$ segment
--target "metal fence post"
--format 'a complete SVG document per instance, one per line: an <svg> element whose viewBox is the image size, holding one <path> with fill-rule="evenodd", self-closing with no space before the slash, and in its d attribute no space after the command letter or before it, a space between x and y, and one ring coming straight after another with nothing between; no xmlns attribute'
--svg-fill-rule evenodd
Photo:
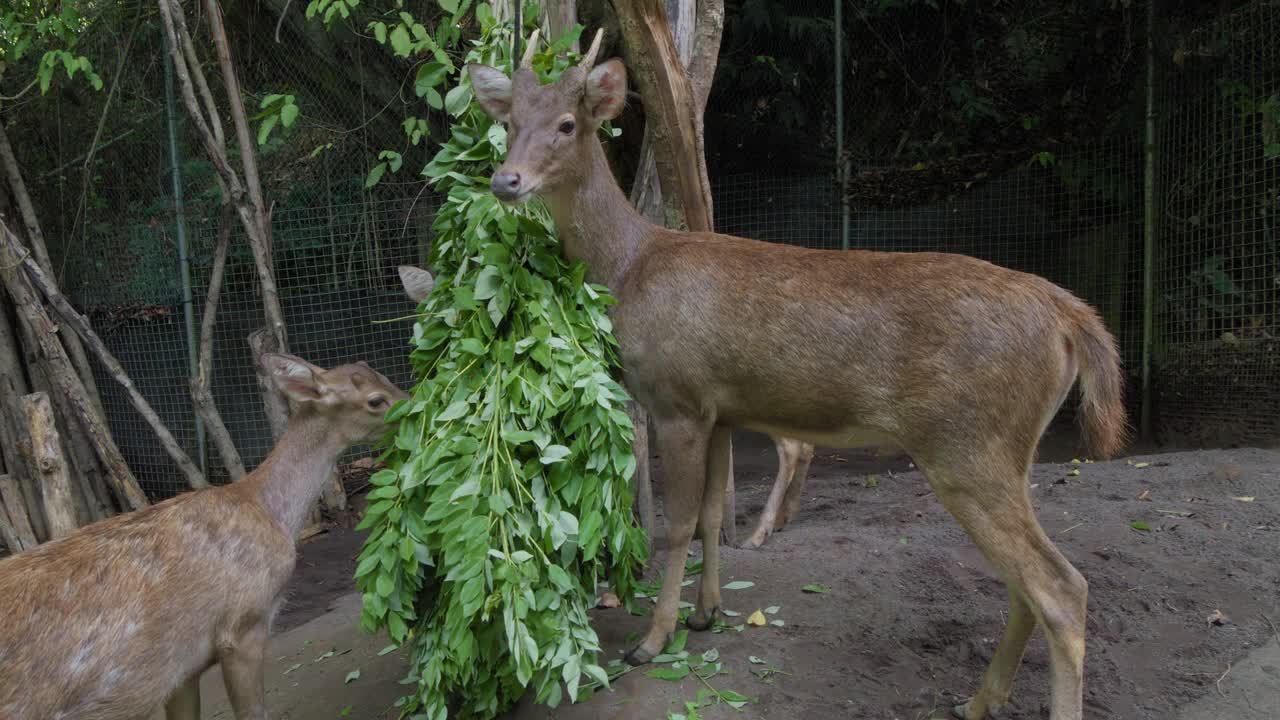
<svg viewBox="0 0 1280 720"><path fill-rule="evenodd" d="M198 353L191 283L190 261L184 203L180 152L178 146L177 118L174 89L174 73L170 56L166 51L164 63L164 81L168 138L168 146L171 174L176 242L179 255L179 265L184 321L186 331L189 366L189 378L194 378L198 370ZM195 408L193 397L192 408L197 448L197 458L202 474L208 475L205 429L203 420ZM166 45L172 40L162 31Z"/></svg>
<svg viewBox="0 0 1280 720"><path fill-rule="evenodd" d="M850 212L848 194L848 166L844 158L844 122L843 31L843 0L834 0L834 56L836 121L836 163L835 170L841 198L841 250L850 249Z"/></svg>
<svg viewBox="0 0 1280 720"><path fill-rule="evenodd" d="M1139 430L1142 439L1151 438L1151 385L1154 308L1154 260L1155 228L1155 55L1154 47L1155 15L1155 0L1148 0L1147 12L1146 81L1144 143L1144 181L1143 204L1144 217L1143 248L1143 291L1141 397Z"/></svg>

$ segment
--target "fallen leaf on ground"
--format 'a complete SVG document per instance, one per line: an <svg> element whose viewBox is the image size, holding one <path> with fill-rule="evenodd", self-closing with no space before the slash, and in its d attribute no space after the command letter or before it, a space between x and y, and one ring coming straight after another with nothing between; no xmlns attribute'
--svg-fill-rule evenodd
<svg viewBox="0 0 1280 720"><path fill-rule="evenodd" d="M747 618L747 624L749 625L761 627L766 625L766 620L762 610L756 610Z"/></svg>
<svg viewBox="0 0 1280 720"><path fill-rule="evenodd" d="M1256 498L1253 496L1233 496L1233 499L1242 502L1253 502Z"/></svg>
<svg viewBox="0 0 1280 720"><path fill-rule="evenodd" d="M1068 472L1068 476L1078 476L1081 474L1080 473L1079 469L1072 469L1072 470Z"/></svg>
<svg viewBox="0 0 1280 720"><path fill-rule="evenodd" d="M864 487L869 488L874 488L878 487L878 477L875 475L869 475L865 480Z"/></svg>
<svg viewBox="0 0 1280 720"><path fill-rule="evenodd" d="M765 609L765 613L770 615L777 614L780 610L780 606L770 606Z"/></svg>
<svg viewBox="0 0 1280 720"><path fill-rule="evenodd" d="M618 608L621 604L617 595L610 591L603 594L597 607L602 608Z"/></svg>
<svg viewBox="0 0 1280 720"><path fill-rule="evenodd" d="M830 592L830 588L821 584L809 584L802 587L801 589L803 593L818 594Z"/></svg>
<svg viewBox="0 0 1280 720"><path fill-rule="evenodd" d="M349 672L345 677L344 684L348 684L354 681L359 679L361 675L361 672L358 668Z"/></svg>
<svg viewBox="0 0 1280 720"><path fill-rule="evenodd" d="M754 583L750 581L733 581L725 585L724 585L722 589L729 590L738 590L747 589L753 587Z"/></svg>
<svg viewBox="0 0 1280 720"><path fill-rule="evenodd" d="M1206 618L1207 624L1220 626L1229 622L1229 618L1219 610L1216 609Z"/></svg>
<svg viewBox="0 0 1280 720"><path fill-rule="evenodd" d="M1148 524L1142 521L1134 521L1130 523L1130 527L1135 530L1143 532L1149 532L1150 528Z"/></svg>
<svg viewBox="0 0 1280 720"><path fill-rule="evenodd" d="M1142 501L1150 501L1150 490L1145 490L1139 495L1138 495L1136 499Z"/></svg>
<svg viewBox="0 0 1280 720"><path fill-rule="evenodd" d="M1138 468L1144 468L1148 467L1152 464L1148 462L1138 462L1133 465L1133 467Z"/></svg>

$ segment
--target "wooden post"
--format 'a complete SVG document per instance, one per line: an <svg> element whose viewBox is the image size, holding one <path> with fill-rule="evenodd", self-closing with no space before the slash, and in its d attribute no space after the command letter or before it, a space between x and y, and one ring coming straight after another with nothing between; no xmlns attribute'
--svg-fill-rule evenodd
<svg viewBox="0 0 1280 720"><path fill-rule="evenodd" d="M45 392L38 392L22 397L21 402L31 437L30 464L40 474L45 513L51 541L72 533L77 527L75 506L72 494L73 490L49 398Z"/></svg>
<svg viewBox="0 0 1280 720"><path fill-rule="evenodd" d="M14 545L6 540L12 554L35 547L38 543L31 524L24 498L17 482L11 474L2 474L0 478L0 516L0 520L6 520L14 536Z"/></svg>
<svg viewBox="0 0 1280 720"><path fill-rule="evenodd" d="M650 471L649 456L648 423L647 412L636 402L631 400L628 404L628 413L634 428L634 439L632 445L636 466L633 481L635 492L636 509L641 526L647 532L650 554L652 553L654 538L657 530Z"/></svg>

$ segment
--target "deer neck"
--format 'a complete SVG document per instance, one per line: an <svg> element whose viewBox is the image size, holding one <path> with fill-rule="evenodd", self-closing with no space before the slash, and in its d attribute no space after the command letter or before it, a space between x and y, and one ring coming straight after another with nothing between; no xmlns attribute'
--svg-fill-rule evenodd
<svg viewBox="0 0 1280 720"><path fill-rule="evenodd" d="M348 445L324 418L308 415L296 414L267 458L244 481L252 495L274 521L292 539L296 538L334 469L337 459Z"/></svg>
<svg viewBox="0 0 1280 720"><path fill-rule="evenodd" d="M590 157L580 183L548 195L544 199L554 218L566 258L572 261L581 260L587 264L587 280L605 285L615 291L634 259L650 240L655 226L636 211L620 188L611 171L599 139L590 142Z"/></svg>

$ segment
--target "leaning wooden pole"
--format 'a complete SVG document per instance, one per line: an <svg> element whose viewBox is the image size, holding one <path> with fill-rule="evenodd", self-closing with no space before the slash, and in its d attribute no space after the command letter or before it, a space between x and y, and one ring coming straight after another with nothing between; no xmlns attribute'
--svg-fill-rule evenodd
<svg viewBox="0 0 1280 720"><path fill-rule="evenodd" d="M58 328L46 311L23 268L24 262L29 260L29 253L4 224L0 221L0 273L18 312L32 332L43 368L50 382L64 396L84 429L107 473L108 479L122 506L128 509L139 509L148 505L148 501L111 436L110 431L89 396L59 339Z"/></svg>
<svg viewBox="0 0 1280 720"><path fill-rule="evenodd" d="M53 284L37 263L28 257L21 260L20 266L32 284L40 293L57 315L78 334L94 353L107 371L125 390L133 406L155 433L162 447L186 477L192 489L206 488L209 484L200 470L186 453L146 399L138 390L121 365L92 328L87 318L75 310ZM13 252L12 245L18 243L17 238L0 223L0 231L5 234L4 242L11 246L8 252Z"/></svg>

